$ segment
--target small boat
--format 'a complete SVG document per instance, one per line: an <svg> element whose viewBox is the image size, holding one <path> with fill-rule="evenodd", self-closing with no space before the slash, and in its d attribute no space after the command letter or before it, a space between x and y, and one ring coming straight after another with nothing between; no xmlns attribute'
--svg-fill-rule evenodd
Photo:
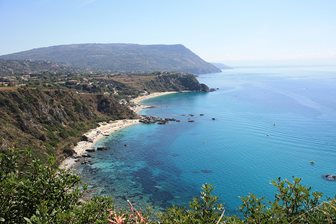
<svg viewBox="0 0 336 224"><path fill-rule="evenodd" d="M324 177L324 178L329 181L336 181L336 175L332 174L327 174L322 176Z"/></svg>

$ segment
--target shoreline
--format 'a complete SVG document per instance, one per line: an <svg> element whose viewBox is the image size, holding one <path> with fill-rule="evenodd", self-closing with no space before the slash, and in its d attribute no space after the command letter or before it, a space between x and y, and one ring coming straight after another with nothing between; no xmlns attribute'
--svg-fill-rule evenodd
<svg viewBox="0 0 336 224"><path fill-rule="evenodd" d="M59 168L67 170L71 169L77 162L77 158L74 157L79 157L87 153L87 149L91 150L95 150L95 144L102 139L107 137L115 132L132 125L139 124L139 119L125 119L121 120L117 120L106 122L102 122L98 123L98 127L90 130L82 135L86 137L88 141L79 141L73 149L77 155L72 157L68 157L60 163ZM143 109L147 108L149 107L142 104L141 105L141 101L161 96L176 93L172 91L170 92L155 92L148 95L140 96L135 98L130 101L131 104L130 109L134 111L137 115Z"/></svg>
<svg viewBox="0 0 336 224"><path fill-rule="evenodd" d="M139 113L142 109L149 108L151 107L141 104L142 101L153 98L157 97L172 94L177 93L179 92L173 91L168 91L166 92L155 92L148 95L140 96L133 99L130 102L134 104L134 106L129 108L132 110L136 113L139 114Z"/></svg>

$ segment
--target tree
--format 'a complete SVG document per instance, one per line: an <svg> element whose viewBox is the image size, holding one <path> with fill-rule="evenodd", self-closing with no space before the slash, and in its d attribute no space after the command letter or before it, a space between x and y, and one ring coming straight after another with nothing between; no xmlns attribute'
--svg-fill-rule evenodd
<svg viewBox="0 0 336 224"><path fill-rule="evenodd" d="M220 218L223 211L224 213L224 208L222 204L218 203L218 196L212 196L213 186L209 184L204 184L200 193L200 196L193 198L189 205L189 209L184 208L182 207L174 206L168 209L166 212L159 214L160 219L161 223L167 224L174 223L191 223L195 224L216 223Z"/></svg>
<svg viewBox="0 0 336 224"><path fill-rule="evenodd" d="M272 181L272 184L276 187L277 191L274 201L264 202L264 198L259 198L252 194L242 198L242 205L240 208L244 216L246 222L251 223L333 223L336 219L336 211L335 200L331 200L324 202L321 201L322 193L318 192L312 192L310 187L306 187L301 184L301 178L294 178L292 182L286 179L282 181L279 177L276 181Z"/></svg>

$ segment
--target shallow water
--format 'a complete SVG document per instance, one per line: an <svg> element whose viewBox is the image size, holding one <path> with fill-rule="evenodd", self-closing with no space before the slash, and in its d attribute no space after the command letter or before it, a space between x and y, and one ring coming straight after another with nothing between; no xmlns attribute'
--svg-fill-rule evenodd
<svg viewBox="0 0 336 224"><path fill-rule="evenodd" d="M121 130L98 144L109 146L109 151L101 151L94 154L93 165L79 165L78 170L96 194L111 195L115 196L118 204L124 204L126 198L137 202L138 205L149 204L159 207L165 207L174 204L186 205L193 196L198 194L202 183L212 183L215 187L215 192L224 204L228 213L237 214L240 203L239 196L244 196L251 192L271 199L275 188L269 183L278 177L287 178L294 176L302 178L304 184L312 186L314 190L323 192L328 196L334 196L336 191L336 182L328 182L320 177L327 173L336 173L336 67L290 67L288 68L244 68L228 70L217 74L200 75L198 79L212 87L218 87L219 91L208 93L181 93L163 96L145 101L144 103L156 106L141 113L180 119L180 123L172 122L166 125L137 125ZM195 122L186 122L192 118ZM313 159L314 165L309 164ZM194 114L193 118L187 115Z"/></svg>

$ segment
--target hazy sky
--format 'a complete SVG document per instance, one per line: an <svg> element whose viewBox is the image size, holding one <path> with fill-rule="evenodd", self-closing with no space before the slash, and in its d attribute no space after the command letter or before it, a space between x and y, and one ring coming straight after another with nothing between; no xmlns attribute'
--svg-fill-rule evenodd
<svg viewBox="0 0 336 224"><path fill-rule="evenodd" d="M0 0L0 55L39 47L62 44L79 43L128 43L151 44L172 44L181 43L208 61L225 62L229 64L270 61L269 63L276 61L298 63L312 62L325 64L336 63L336 0Z"/></svg>

